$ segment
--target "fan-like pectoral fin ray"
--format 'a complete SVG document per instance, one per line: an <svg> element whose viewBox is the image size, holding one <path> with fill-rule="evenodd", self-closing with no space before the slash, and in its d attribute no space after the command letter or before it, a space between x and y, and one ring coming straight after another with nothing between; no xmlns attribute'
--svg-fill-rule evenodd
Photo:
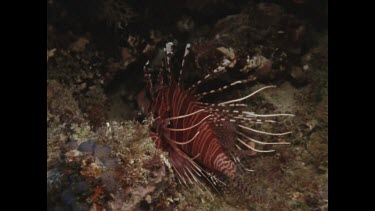
<svg viewBox="0 0 375 211"><path fill-rule="evenodd" d="M202 112L206 110L207 109L200 109L198 110L193 112L185 115L183 115L172 117L166 118L166 121L168 121L180 119L184 118L189 117Z"/></svg>
<svg viewBox="0 0 375 211"><path fill-rule="evenodd" d="M246 127L242 125L238 125L239 127L244 129L250 131L261 134L276 136L281 136L285 135L290 134L293 132L291 131L290 131L282 133L274 133L257 130L249 127Z"/></svg>
<svg viewBox="0 0 375 211"><path fill-rule="evenodd" d="M238 134L255 143L257 143L263 145L283 145L290 144L290 142L262 142L255 139L251 138L240 132L237 132L237 134Z"/></svg>
<svg viewBox="0 0 375 211"><path fill-rule="evenodd" d="M164 129L169 131L180 132L189 130L196 127L202 123L207 119L211 117L211 115L208 115L205 117L199 122L189 127L185 128L170 128L164 127Z"/></svg>
<svg viewBox="0 0 375 211"><path fill-rule="evenodd" d="M253 112L243 111L242 113L246 115L247 115L247 117L257 118L258 117L266 117L264 118L270 117L285 116L293 117L296 115L292 114L285 113L275 114L257 114Z"/></svg>
<svg viewBox="0 0 375 211"><path fill-rule="evenodd" d="M265 153L269 152L273 152L276 150L263 150L255 149L255 148L250 146L241 140L242 139L237 138L238 141L248 148L256 152Z"/></svg>
<svg viewBox="0 0 375 211"><path fill-rule="evenodd" d="M178 142L174 140L169 138L170 137L166 137L167 139L177 145L185 145L191 143L197 136L200 132L199 130L194 136L194 137L189 140L185 142Z"/></svg>
<svg viewBox="0 0 375 211"><path fill-rule="evenodd" d="M263 87L244 97L228 101L220 103L218 104L220 105L224 105L232 103L239 102L248 98L249 98L259 92L265 89L271 88L275 88L277 86L272 86L274 85L270 86Z"/></svg>

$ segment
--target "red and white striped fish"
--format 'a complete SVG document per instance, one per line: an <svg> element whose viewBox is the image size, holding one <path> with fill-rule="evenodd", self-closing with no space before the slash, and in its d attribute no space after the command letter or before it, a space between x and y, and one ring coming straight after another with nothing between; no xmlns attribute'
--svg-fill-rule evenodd
<svg viewBox="0 0 375 211"><path fill-rule="evenodd" d="M273 133L257 130L251 127L252 125L273 120L267 120L268 117L285 116L294 116L290 114L257 114L247 111L232 109L246 105L239 103L263 90L275 86L266 86L244 97L215 104L202 103L198 101L204 96L222 91L237 84L245 83L253 79L237 81L217 89L199 94L195 92L201 84L227 71L234 61L225 60L222 65L185 90L181 84L182 74L186 57L190 52L191 45L187 44L178 79L174 80L171 73L171 59L173 55L173 43L167 43L164 50L166 54L164 64L157 77L157 84L153 84L148 61L144 67L144 73L151 102L149 109L153 118L150 134L157 147L169 153L169 161L180 183L187 184L198 184L197 176L206 178L214 187L218 180L213 174L223 174L229 177L233 177L237 171L236 160L230 157L229 148L235 146L239 150L250 150L254 152L271 152L275 150L264 150L256 149L254 145L290 144L286 142L264 142L256 140L250 137L252 133L278 136L290 134L292 132L278 133ZM225 138L225 132L229 134L230 138Z"/></svg>

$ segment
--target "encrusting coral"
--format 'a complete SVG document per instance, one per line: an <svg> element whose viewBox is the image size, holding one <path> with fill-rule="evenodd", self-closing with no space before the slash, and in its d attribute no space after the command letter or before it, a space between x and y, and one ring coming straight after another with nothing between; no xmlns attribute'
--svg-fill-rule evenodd
<svg viewBox="0 0 375 211"><path fill-rule="evenodd" d="M318 31L311 19L290 10L293 0L274 3L251 1L239 1L235 4L228 1L182 1L184 4L167 0L162 4L152 1L141 1L145 6L133 1L121 0L97 0L87 6L86 2L48 0L47 49L47 210L327 210L328 200L328 96L327 36L325 31ZM157 149L149 136L149 126L143 115L138 115L137 100L144 98L146 94L140 92L144 85L142 67L147 59L154 65L160 65L157 61L163 53L162 48L169 41L176 43L176 56L182 59L184 43L192 43L192 55L187 58L186 64L190 71L184 71L183 76L189 83L210 73L225 59L235 60L230 68L235 70L203 88L211 88L234 80L244 80L243 75L253 75L257 78L251 87L209 96L208 101L218 102L223 99L247 95L263 85L274 84L278 87L271 92L258 93L251 101L244 102L249 109L263 113L286 112L296 114L294 119L271 125L278 132L293 128L289 147L274 146L275 152L268 155L260 154L238 154L236 159L240 160L238 177L232 179L220 178L225 184L216 191L208 185L202 190L193 185L179 184L168 160L169 155ZM302 7L308 8L307 1L300 1ZM273 141L288 141L276 138L267 139ZM271 127L266 126L264 130L271 131ZM71 11L83 6L82 10ZM189 6L183 9L180 5ZM174 63L182 63L180 59Z"/></svg>

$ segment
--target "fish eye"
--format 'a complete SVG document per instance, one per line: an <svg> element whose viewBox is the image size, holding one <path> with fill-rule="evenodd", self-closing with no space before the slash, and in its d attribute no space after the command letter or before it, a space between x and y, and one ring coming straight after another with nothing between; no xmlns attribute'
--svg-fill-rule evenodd
<svg viewBox="0 0 375 211"><path fill-rule="evenodd" d="M145 114L141 112L137 112L137 114L135 118L137 122L142 123L140 124L145 124L147 120L146 115Z"/></svg>
<svg viewBox="0 0 375 211"><path fill-rule="evenodd" d="M170 121L166 122L165 121L165 125L167 128L171 128L171 126L172 126Z"/></svg>

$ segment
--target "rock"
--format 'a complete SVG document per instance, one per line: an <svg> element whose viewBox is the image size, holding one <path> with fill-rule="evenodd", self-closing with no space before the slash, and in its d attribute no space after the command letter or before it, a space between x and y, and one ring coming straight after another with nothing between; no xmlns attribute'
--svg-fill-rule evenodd
<svg viewBox="0 0 375 211"><path fill-rule="evenodd" d="M90 42L87 38L83 37L80 38L70 46L70 49L74 52L81 52L85 50L87 44L91 43Z"/></svg>
<svg viewBox="0 0 375 211"><path fill-rule="evenodd" d="M263 27L268 27L276 24L280 21L282 14L283 16L284 11L282 7L276 4L272 3L260 3L256 6L255 19L256 21L258 26Z"/></svg>
<svg viewBox="0 0 375 211"><path fill-rule="evenodd" d="M307 81L307 74L308 68L302 68L298 66L293 66L291 69L290 75L293 79L293 83L294 82L299 85L302 85L306 83Z"/></svg>
<svg viewBox="0 0 375 211"><path fill-rule="evenodd" d="M76 162L80 159L79 158L82 154L83 153L77 150L72 150L66 153L65 154L65 158L66 156L65 161L68 163Z"/></svg>
<svg viewBox="0 0 375 211"><path fill-rule="evenodd" d="M77 141L73 140L69 140L67 144L66 142L66 150L68 151L72 150L76 150L78 147Z"/></svg>
<svg viewBox="0 0 375 211"><path fill-rule="evenodd" d="M96 145L94 141L90 140L89 141L83 142L83 143L79 145L78 150L85 153L94 153L94 151L96 147Z"/></svg>
<svg viewBox="0 0 375 211"><path fill-rule="evenodd" d="M89 186L88 186L87 182L83 181L81 182L80 182L76 184L75 185L74 187L76 191L81 192L85 192L89 190Z"/></svg>
<svg viewBox="0 0 375 211"><path fill-rule="evenodd" d="M182 32L189 32L193 30L194 28L195 23L194 23L193 19L189 16L184 16L180 18L177 22L177 29Z"/></svg>
<svg viewBox="0 0 375 211"><path fill-rule="evenodd" d="M131 63L135 61L136 59L132 54L130 51L130 49L126 47L122 48L121 49L121 59L124 67L126 67Z"/></svg>
<svg viewBox="0 0 375 211"><path fill-rule="evenodd" d="M115 173L116 172L110 171L108 172L103 173L100 177L104 184L104 189L110 192L112 192L116 191L117 185L116 183L117 179Z"/></svg>
<svg viewBox="0 0 375 211"><path fill-rule="evenodd" d="M302 78L303 76L303 71L300 67L296 66L293 66L291 69L291 74L289 74L293 77L292 78L297 80Z"/></svg>
<svg viewBox="0 0 375 211"><path fill-rule="evenodd" d="M256 71L256 76L260 79L273 80L275 78L277 70L272 69L272 61L268 59L264 58Z"/></svg>
<svg viewBox="0 0 375 211"><path fill-rule="evenodd" d="M296 43L300 43L301 42L303 38L306 33L306 28L304 24L302 23L299 24L290 28L289 33L289 38L292 42Z"/></svg>
<svg viewBox="0 0 375 211"><path fill-rule="evenodd" d="M68 205L72 205L76 200L74 195L70 190L66 190L62 193L61 197L62 201L66 204Z"/></svg>
<svg viewBox="0 0 375 211"><path fill-rule="evenodd" d="M119 167L119 165L116 161L116 160L109 158L110 159L106 159L102 160L103 163L105 167L110 169L114 169L118 167Z"/></svg>
<svg viewBox="0 0 375 211"><path fill-rule="evenodd" d="M49 58L53 57L56 51L56 48L54 48L50 50L47 50L47 63L49 59Z"/></svg>
<svg viewBox="0 0 375 211"><path fill-rule="evenodd" d="M145 197L145 201L149 204L151 204L152 200L151 196L149 194Z"/></svg>
<svg viewBox="0 0 375 211"><path fill-rule="evenodd" d="M236 57L233 49L231 48L220 47L216 49L223 53L226 57L232 60L236 58L234 57Z"/></svg>
<svg viewBox="0 0 375 211"><path fill-rule="evenodd" d="M94 151L94 155L101 160L102 160L110 155L111 150L109 146L104 145L104 146L102 145L98 145L100 146L95 147Z"/></svg>

